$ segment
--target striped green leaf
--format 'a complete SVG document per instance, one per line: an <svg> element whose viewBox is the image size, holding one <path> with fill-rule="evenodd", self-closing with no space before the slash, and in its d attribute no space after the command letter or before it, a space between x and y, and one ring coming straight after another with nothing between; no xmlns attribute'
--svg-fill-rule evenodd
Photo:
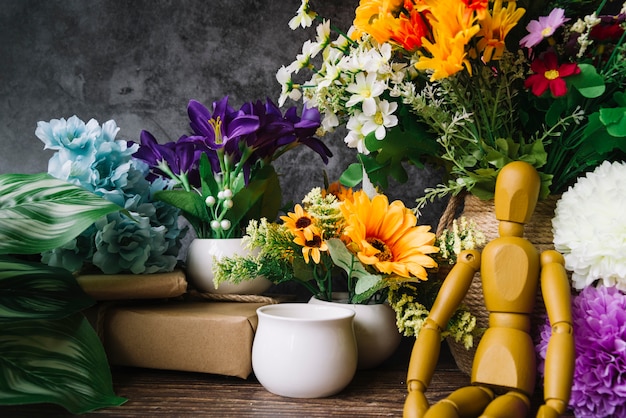
<svg viewBox="0 0 626 418"><path fill-rule="evenodd" d="M0 256L0 323L8 321L23 319L59 319L91 306L95 301L84 292L70 272L64 269L52 267L40 263L28 262L7 256Z"/></svg>
<svg viewBox="0 0 626 418"><path fill-rule="evenodd" d="M0 323L0 404L11 405L34 403L56 403L76 414L84 413L98 408L121 405L126 399L116 396L112 389L112 380L104 351L95 332L82 314L75 314L60 320L27 320Z"/></svg>
<svg viewBox="0 0 626 418"><path fill-rule="evenodd" d="M82 188L44 174L0 174L0 254L34 254L59 247L77 236L99 218L122 208Z"/></svg>

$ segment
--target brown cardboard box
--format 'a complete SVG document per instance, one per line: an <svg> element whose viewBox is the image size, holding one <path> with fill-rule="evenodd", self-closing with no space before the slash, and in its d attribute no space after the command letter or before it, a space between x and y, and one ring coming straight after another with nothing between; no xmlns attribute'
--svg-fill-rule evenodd
<svg viewBox="0 0 626 418"><path fill-rule="evenodd" d="M257 325L256 309L268 303L211 302L201 301L170 301L168 302L126 305L103 305L99 313L104 346L111 364L173 370L201 372L247 378L252 371L251 358L252 344Z"/></svg>

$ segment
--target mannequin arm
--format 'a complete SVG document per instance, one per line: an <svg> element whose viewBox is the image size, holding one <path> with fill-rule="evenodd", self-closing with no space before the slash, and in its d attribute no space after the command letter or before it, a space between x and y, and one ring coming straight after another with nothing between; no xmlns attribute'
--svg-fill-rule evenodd
<svg viewBox="0 0 626 418"><path fill-rule="evenodd" d="M467 293L475 273L480 269L480 254L476 251L464 251L459 255L457 263L445 279L432 308L417 338L412 351L407 376L408 395L404 407L404 417L422 417L428 408L428 403L424 394L433 375L438 360L441 343L441 333Z"/></svg>
<svg viewBox="0 0 626 418"><path fill-rule="evenodd" d="M574 370L575 349L574 345L570 298L570 288L562 255L555 251L551 250L541 254L542 269L541 280L542 293L552 328L552 333L548 343L545 364L544 395L545 403L538 412L538 417L558 417L566 411L570 395Z"/></svg>

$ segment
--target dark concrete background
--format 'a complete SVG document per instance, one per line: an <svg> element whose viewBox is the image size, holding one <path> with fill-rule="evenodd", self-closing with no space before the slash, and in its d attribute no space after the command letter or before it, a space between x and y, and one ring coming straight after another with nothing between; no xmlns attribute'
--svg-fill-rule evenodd
<svg viewBox="0 0 626 418"><path fill-rule="evenodd" d="M94 118L101 123L113 118L121 129L116 138L138 140L141 129L149 130L160 140L174 140L188 131L186 108L189 99L196 99L208 105L228 94L232 105L239 106L246 101L269 98L276 102L281 89L274 76L278 68L293 61L305 39L314 38L314 29L291 31L287 24L300 4L299 0L7 0L0 0L0 173L18 172L27 173L46 171L51 152L43 150L43 144L34 134L37 122L76 115L85 121ZM322 185L322 169L326 169L332 181L350 164L355 161L355 153L344 145L341 132L325 138L335 156L327 167L307 148L282 156L276 163L286 200L299 201L312 186ZM392 199L402 199L410 208L424 187L436 184L438 178L429 171L413 170L414 179L404 185L394 184L387 192ZM315 10L341 28L348 28L359 1L312 0ZM443 207L441 202L426 208L420 223L435 224Z"/></svg>

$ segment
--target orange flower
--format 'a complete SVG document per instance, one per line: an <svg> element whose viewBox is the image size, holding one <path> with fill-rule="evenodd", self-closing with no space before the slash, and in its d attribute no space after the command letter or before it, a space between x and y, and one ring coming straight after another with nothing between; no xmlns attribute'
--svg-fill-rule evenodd
<svg viewBox="0 0 626 418"><path fill-rule="evenodd" d="M309 263L310 256L317 265L321 259L321 251L328 251L327 243L324 241L321 233L316 227L311 228L312 234L311 238L306 238L302 232L298 232L293 235L295 235L294 242L302 247L302 251L305 262Z"/></svg>
<svg viewBox="0 0 626 418"><path fill-rule="evenodd" d="M322 189L322 197L324 197L328 194L332 194L340 201L348 200L352 200L353 196L353 192L352 188L347 188L338 182L334 182L329 185L327 189Z"/></svg>
<svg viewBox="0 0 626 418"><path fill-rule="evenodd" d="M300 204L296 204L294 208L296 213L290 212L289 211L288 216L282 216L280 217L284 222L287 228L295 235L302 234L306 240L312 240L316 229L315 228L313 218L304 210Z"/></svg>
<svg viewBox="0 0 626 418"><path fill-rule="evenodd" d="M399 201L395 201L389 204L387 197L383 195L377 195L371 200L362 190L354 193L354 201L345 201L341 207L342 212L347 220L345 234L352 240L348 248L353 248L362 263L373 266L377 271L386 274L393 274L407 278L427 279L427 273L425 268L437 267L436 262L426 254L438 253L438 248L434 246L435 234L429 231L430 226L417 226L417 217Z"/></svg>
<svg viewBox="0 0 626 418"><path fill-rule="evenodd" d="M388 41L396 29L398 23L393 13L397 13L402 3L401 1L381 0L361 0L361 1L355 12L355 17L353 24L357 30L352 36L359 38L364 31L372 36L376 41L382 44Z"/></svg>
<svg viewBox="0 0 626 418"><path fill-rule="evenodd" d="M412 7L408 17L402 14L398 21L398 25L391 37L396 42L404 49L410 52L414 51L421 47L423 42L422 38L427 37L430 32L430 28L424 15L416 9Z"/></svg>
<svg viewBox="0 0 626 418"><path fill-rule="evenodd" d="M431 81L448 77L460 71L465 67L471 75L471 68L466 47L470 41L480 30L475 14L464 2L456 0L425 0L422 8L430 11L428 18L432 28L433 40L424 40L423 48L428 52L429 56L423 55L415 65L418 70L433 70Z"/></svg>

